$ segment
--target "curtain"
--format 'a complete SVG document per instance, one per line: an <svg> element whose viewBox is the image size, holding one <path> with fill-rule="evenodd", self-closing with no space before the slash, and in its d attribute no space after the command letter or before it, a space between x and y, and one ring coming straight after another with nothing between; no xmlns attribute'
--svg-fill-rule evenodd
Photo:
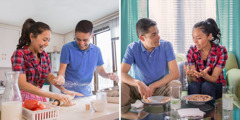
<svg viewBox="0 0 240 120"><path fill-rule="evenodd" d="M138 39L135 28L136 22L141 18L148 18L148 0L121 0L121 59L122 59L125 53L127 46L131 43L135 41L138 41Z"/></svg>
<svg viewBox="0 0 240 120"><path fill-rule="evenodd" d="M240 18L240 1L238 0L217 0L216 3L216 16L217 23L220 28L222 36L221 37L221 44L227 48L228 52L230 51L234 53L236 57L238 62L238 66L240 66L240 26L240 22L239 24Z"/></svg>

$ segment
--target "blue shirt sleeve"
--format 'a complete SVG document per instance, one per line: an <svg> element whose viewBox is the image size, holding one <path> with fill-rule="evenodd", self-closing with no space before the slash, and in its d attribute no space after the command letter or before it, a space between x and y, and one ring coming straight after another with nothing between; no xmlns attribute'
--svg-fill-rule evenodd
<svg viewBox="0 0 240 120"><path fill-rule="evenodd" d="M68 48L64 45L62 48L61 53L60 59L60 63L62 63L69 64L70 54L70 52Z"/></svg>
<svg viewBox="0 0 240 120"><path fill-rule="evenodd" d="M134 56L132 50L132 44L130 45L128 45L127 49L124 55L123 60L123 61L121 62L126 63L130 65L132 65L134 62Z"/></svg>
<svg viewBox="0 0 240 120"><path fill-rule="evenodd" d="M167 42L165 47L167 59L167 62L169 62L176 59L172 45L170 42Z"/></svg>
<svg viewBox="0 0 240 120"><path fill-rule="evenodd" d="M99 49L98 56L97 66L100 66L104 64L101 52L102 51L98 48Z"/></svg>

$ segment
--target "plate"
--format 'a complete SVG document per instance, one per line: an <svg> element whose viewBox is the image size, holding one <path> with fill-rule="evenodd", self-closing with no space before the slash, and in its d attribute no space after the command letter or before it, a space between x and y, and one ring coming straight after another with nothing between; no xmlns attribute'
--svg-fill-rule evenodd
<svg viewBox="0 0 240 120"><path fill-rule="evenodd" d="M196 105L202 105L209 101L211 101L213 98L211 96L207 95L208 96L211 98L209 100L203 101L199 101L189 100L185 98L189 97L187 98L193 98L193 96L198 95L204 95L206 94L191 94L193 95L188 95L183 97L184 100L186 100L186 101Z"/></svg>
<svg viewBox="0 0 240 120"><path fill-rule="evenodd" d="M170 98L169 101L165 102L161 102L163 99L164 98L167 96L153 96L146 98L152 102L146 102L143 98L141 101L146 104L155 105L165 104L169 102L170 102Z"/></svg>

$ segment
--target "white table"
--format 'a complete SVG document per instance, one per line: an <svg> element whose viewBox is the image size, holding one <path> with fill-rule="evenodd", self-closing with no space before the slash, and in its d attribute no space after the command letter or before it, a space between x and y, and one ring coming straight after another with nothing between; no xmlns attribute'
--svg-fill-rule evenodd
<svg viewBox="0 0 240 120"><path fill-rule="evenodd" d="M119 118L119 104L114 104L108 103L106 106L105 110L102 112L95 112L91 109L88 111L85 110L85 104L90 104L91 101L96 99L96 96L92 96L88 97L78 98L74 100L76 103L76 105L68 107L60 107L59 114L59 120L81 120L79 119L86 120L111 120Z"/></svg>

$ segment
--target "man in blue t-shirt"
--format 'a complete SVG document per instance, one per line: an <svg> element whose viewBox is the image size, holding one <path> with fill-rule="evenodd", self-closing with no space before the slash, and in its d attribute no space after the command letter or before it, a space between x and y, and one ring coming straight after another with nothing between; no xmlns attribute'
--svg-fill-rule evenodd
<svg viewBox="0 0 240 120"><path fill-rule="evenodd" d="M90 40L93 36L93 25L90 21L86 20L81 20L77 25L75 29L75 41L65 44L62 48L60 60L60 69L59 67L58 77L63 79L61 79L57 81L60 86L59 87L62 92L66 94L81 96L90 96L92 95L91 86L92 79L95 69L97 69L98 74L105 78L108 78L112 80L118 80L118 76L116 74L112 73L106 73L104 68L103 67L104 62L103 61L101 52L99 48L90 42ZM65 76L65 80L64 82L64 78Z"/></svg>
<svg viewBox="0 0 240 120"><path fill-rule="evenodd" d="M122 61L121 70L121 78L122 82L121 87L121 105L122 115L127 114L131 106L129 106L138 99L147 98L153 96L160 95L165 96L169 96L169 90L171 85L177 86L181 86L181 82L178 81L179 74L176 60L172 46L170 42L160 39L159 32L156 22L152 20L147 18L143 18L137 22L136 27L137 34L140 40L132 43L128 46ZM131 77L128 73L132 66L135 76Z"/></svg>

